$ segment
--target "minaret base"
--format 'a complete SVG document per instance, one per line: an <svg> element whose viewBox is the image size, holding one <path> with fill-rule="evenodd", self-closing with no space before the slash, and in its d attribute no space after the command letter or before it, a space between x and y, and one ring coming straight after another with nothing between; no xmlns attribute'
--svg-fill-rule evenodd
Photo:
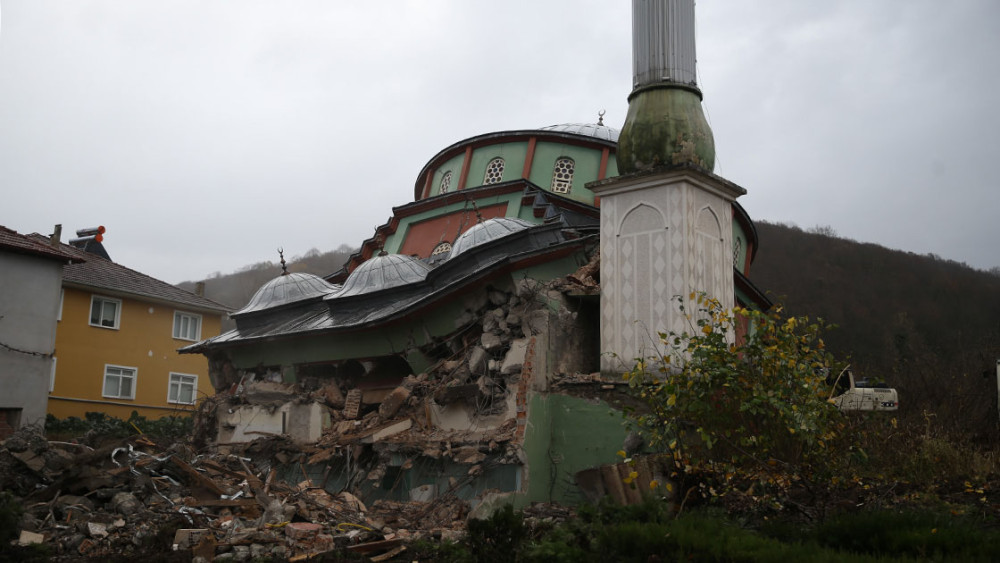
<svg viewBox="0 0 1000 563"><path fill-rule="evenodd" d="M664 350L657 333L690 331L689 321L679 312L676 296L686 297L692 292L703 292L717 299L726 309L734 307L732 225L732 201L746 193L744 189L719 177L689 165L651 170L587 184L588 188L601 197L600 247L601 251L601 368L603 372L622 373L631 369L638 359L661 355Z"/></svg>

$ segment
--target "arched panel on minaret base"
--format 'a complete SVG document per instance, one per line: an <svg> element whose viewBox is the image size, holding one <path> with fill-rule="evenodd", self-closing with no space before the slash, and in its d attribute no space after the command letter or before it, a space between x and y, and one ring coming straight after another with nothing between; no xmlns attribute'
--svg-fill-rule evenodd
<svg viewBox="0 0 1000 563"><path fill-rule="evenodd" d="M735 302L731 256L724 250L731 247L731 229L723 228L722 218L732 215L731 201L745 192L742 188L695 167L683 166L641 172L589 184L588 188L601 196L601 248L602 270L601 321L602 371L619 373L632 368L637 359L659 355L664 351L657 334L661 332L682 331L686 326L675 296L688 296L692 291L709 293L728 308Z"/></svg>

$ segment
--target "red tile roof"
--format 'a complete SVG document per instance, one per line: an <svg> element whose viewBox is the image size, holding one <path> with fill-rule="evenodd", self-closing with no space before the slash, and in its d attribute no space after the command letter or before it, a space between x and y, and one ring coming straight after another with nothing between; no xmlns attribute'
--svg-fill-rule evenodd
<svg viewBox="0 0 1000 563"><path fill-rule="evenodd" d="M87 262L67 265L63 268L63 283L94 288L100 290L131 295L136 297L168 302L192 309L222 312L229 312L227 307L213 301L91 253L65 244L60 244L61 250ZM48 240L41 235L33 234L29 236L35 240Z"/></svg>
<svg viewBox="0 0 1000 563"><path fill-rule="evenodd" d="M53 247L46 238L36 234L32 237L20 234L13 230L0 226L0 248L15 253L27 254L64 262L74 261L79 262L84 260L73 254L65 252L60 248Z"/></svg>

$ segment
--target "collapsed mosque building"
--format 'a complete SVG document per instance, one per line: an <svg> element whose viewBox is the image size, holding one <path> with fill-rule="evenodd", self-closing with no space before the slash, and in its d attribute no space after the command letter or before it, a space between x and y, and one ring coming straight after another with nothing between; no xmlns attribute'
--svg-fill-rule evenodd
<svg viewBox="0 0 1000 563"><path fill-rule="evenodd" d="M766 309L770 303L746 278L758 243L751 219L735 201L745 190L711 173L714 150L693 73L693 2L689 0L634 1L635 86L623 132L599 122L490 133L455 143L435 155L416 176L413 202L399 207L338 273L325 277L285 272L263 286L244 308L232 314L236 329L180 350L207 355L216 396L202 406L199 422L218 448L282 434L304 445L298 464L289 468L332 490L349 490L363 500L426 501L447 496L487 508L498 502L574 502L613 490L616 474L593 469L614 464L627 436L618 410L628 402L620 374L631 359L656 352L655 332L671 329L677 318L675 295L704 290L726 303Z"/></svg>

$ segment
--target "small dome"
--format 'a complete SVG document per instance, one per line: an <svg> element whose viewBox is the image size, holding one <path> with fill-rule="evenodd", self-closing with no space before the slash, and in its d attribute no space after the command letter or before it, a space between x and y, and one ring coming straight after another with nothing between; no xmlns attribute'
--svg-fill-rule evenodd
<svg viewBox="0 0 1000 563"><path fill-rule="evenodd" d="M559 124L540 128L541 131L549 131L576 134L577 135L586 136L608 141L617 142L620 134L620 130L600 124L587 123L589 124L575 123L573 124Z"/></svg>
<svg viewBox="0 0 1000 563"><path fill-rule="evenodd" d="M454 257L472 248L493 240L499 239L514 233L534 226L534 224L521 219L515 218L497 217L477 224L466 231L454 242L450 256Z"/></svg>
<svg viewBox="0 0 1000 563"><path fill-rule="evenodd" d="M409 256L394 254L382 254L373 257L359 266L349 275L337 297L343 297L364 294L424 280L431 268L416 258Z"/></svg>
<svg viewBox="0 0 1000 563"><path fill-rule="evenodd" d="M263 285L243 308L232 314L235 315L263 310L335 292L340 288L315 275L306 273L287 273L279 276Z"/></svg>

